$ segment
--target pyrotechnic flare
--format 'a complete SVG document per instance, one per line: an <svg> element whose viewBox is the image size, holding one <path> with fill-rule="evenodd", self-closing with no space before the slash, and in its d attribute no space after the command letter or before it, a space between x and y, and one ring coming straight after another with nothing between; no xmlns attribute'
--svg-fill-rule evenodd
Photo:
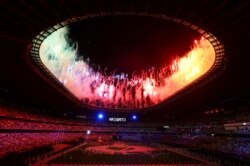
<svg viewBox="0 0 250 166"><path fill-rule="evenodd" d="M106 69L102 70L99 66L95 71L91 66L90 61L77 58L77 44L73 44L68 37L68 27L63 27L54 32L43 41L39 51L41 60L43 63L60 82L80 100L89 105L97 107L120 109L124 108L133 109L139 109L149 107L160 103L167 99L205 73L212 67L215 59L215 52L213 47L210 42L202 37L200 40L195 40L193 47L190 51L183 56L174 60L170 65L164 65L146 70L142 71L141 73L135 72L130 76L125 73L118 74L114 72L109 75L106 73Z"/></svg>

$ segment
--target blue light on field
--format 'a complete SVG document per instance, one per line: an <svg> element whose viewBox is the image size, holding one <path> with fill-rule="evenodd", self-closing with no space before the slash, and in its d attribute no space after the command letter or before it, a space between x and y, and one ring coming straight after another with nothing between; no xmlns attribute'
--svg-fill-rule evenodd
<svg viewBox="0 0 250 166"><path fill-rule="evenodd" d="M97 117L98 117L99 121L100 120L104 119L104 115L101 113L99 113Z"/></svg>
<svg viewBox="0 0 250 166"><path fill-rule="evenodd" d="M136 115L132 115L132 119L135 120L137 120L137 116Z"/></svg>

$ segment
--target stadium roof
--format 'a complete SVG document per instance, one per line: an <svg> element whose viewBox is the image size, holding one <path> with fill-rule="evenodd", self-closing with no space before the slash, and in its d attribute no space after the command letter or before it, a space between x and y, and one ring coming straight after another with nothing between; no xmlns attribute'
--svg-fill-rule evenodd
<svg viewBox="0 0 250 166"><path fill-rule="evenodd" d="M72 2L64 0L52 1L6 1L0 1L0 15L1 21L0 40L1 38L0 48L1 52L0 59L0 91L2 97L14 96L19 99L41 107L48 107L59 111L63 109L79 111L84 110L59 92L34 72L27 63L25 56L33 38L39 33L49 27L73 17L81 16L92 13L117 12L139 12L172 16L191 22L216 36L223 44L225 49L227 68L221 75L211 82L182 97L174 102L161 108L160 110L174 110L178 112L200 108L202 106L209 106L226 101L231 99L235 99L246 102L250 102L250 90L249 85L250 81L249 74L250 69L249 60L250 49L248 48L250 33L250 14L249 10L250 6L250 1L212 1L208 0L200 1L186 0L188 1L162 0L107 0L103 1L99 0L77 0Z"/></svg>

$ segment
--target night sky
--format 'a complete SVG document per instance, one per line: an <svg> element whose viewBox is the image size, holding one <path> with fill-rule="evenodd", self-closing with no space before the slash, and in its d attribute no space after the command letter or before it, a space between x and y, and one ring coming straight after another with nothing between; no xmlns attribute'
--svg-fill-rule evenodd
<svg viewBox="0 0 250 166"><path fill-rule="evenodd" d="M159 67L164 64L169 64L177 56L183 55L190 50L195 39L199 39L200 35L196 32L182 25L167 20L159 19L143 16L104 16L102 17L92 18L77 22L69 25L70 29L70 37L73 41L78 42L79 56L85 58L83 59L89 58L91 63L94 67L99 65L103 70L107 67L107 73L115 71L118 73L122 72L129 73L136 71L146 70L152 67Z"/></svg>

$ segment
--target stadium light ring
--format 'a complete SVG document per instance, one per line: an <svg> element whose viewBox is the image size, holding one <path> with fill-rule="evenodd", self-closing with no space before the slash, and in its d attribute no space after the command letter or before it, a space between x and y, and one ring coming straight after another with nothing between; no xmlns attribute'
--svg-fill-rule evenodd
<svg viewBox="0 0 250 166"><path fill-rule="evenodd" d="M81 106L93 109L100 108L98 107L89 105L82 102L73 94L69 90L63 86L59 80L52 74L42 62L40 58L39 51L41 45L45 38L57 30L65 26L75 22L102 16L121 15L137 15L158 18L167 20L172 21L190 28L202 35L206 39L210 42L214 49L215 53L215 58L213 66L204 74L191 83L180 89L171 96L157 105L150 106L145 108L133 108L133 110L143 111L147 110L151 110L160 106L164 105L173 101L185 94L189 92L211 80L216 77L212 77L215 72L218 76L222 71L220 66L225 66L225 52L224 47L218 39L210 33L199 27L187 21L181 19L160 14L137 13L133 12L122 12L110 13L102 13L88 14L83 16L77 17L72 18L55 25L39 33L32 41L31 46L29 49L28 54L33 64L31 64L32 68L41 76L59 91L77 104ZM114 108L106 108L106 110L115 111L127 112L127 111L131 112L131 109L118 108L112 109ZM211 79L205 79L209 77ZM224 69L226 67L222 67Z"/></svg>

